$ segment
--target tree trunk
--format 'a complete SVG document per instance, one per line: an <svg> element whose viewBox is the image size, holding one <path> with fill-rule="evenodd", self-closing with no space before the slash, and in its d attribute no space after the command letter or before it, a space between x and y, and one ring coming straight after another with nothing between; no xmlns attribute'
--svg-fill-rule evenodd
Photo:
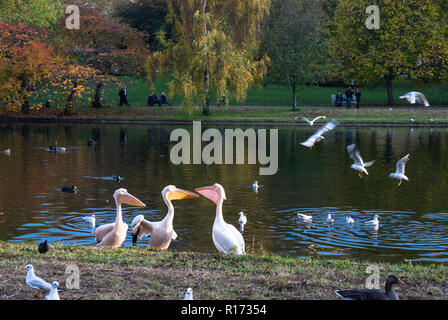
<svg viewBox="0 0 448 320"><path fill-rule="evenodd" d="M390 69L388 74L384 76L388 99L388 105L394 105L394 100L392 86L392 81L394 78L392 69Z"/></svg>
<svg viewBox="0 0 448 320"><path fill-rule="evenodd" d="M94 98L92 103L92 107L95 108L100 108L102 107L101 100L101 90L103 86L103 84L102 82L98 82L96 86L96 90Z"/></svg>
<svg viewBox="0 0 448 320"><path fill-rule="evenodd" d="M76 93L76 89L78 85L76 81L68 97L64 112L64 113L69 114L71 113L73 105L74 94Z"/></svg>
<svg viewBox="0 0 448 320"><path fill-rule="evenodd" d="M204 86L205 94L205 102L203 108L203 113L201 113L205 116L209 116L210 112L209 107L209 73L207 69L205 72Z"/></svg>
<svg viewBox="0 0 448 320"><path fill-rule="evenodd" d="M296 111L297 102L296 93L296 85L294 82L292 85L293 97L293 101L292 110L295 111Z"/></svg>

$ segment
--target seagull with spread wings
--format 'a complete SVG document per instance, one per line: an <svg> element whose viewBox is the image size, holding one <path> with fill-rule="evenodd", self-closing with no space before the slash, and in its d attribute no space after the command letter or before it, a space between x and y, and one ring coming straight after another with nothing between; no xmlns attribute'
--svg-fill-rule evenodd
<svg viewBox="0 0 448 320"><path fill-rule="evenodd" d="M326 116L319 116L317 117L311 121L305 117L295 117L295 119L296 121L301 119L308 123L311 126L313 126L315 121L316 121L320 119L326 119Z"/></svg>
<svg viewBox="0 0 448 320"><path fill-rule="evenodd" d="M410 104L414 104L416 103L424 105L425 107L429 107L430 105L427 99L426 98L422 93L418 92L410 92L402 96L400 96L400 99L406 99Z"/></svg>
<svg viewBox="0 0 448 320"><path fill-rule="evenodd" d="M355 162L351 166L352 169L359 171L359 177L362 178L362 174L365 173L368 175L366 168L372 166L375 162L376 160L364 163L363 159L361 158L360 153L358 147L354 144L347 146L347 150L351 159Z"/></svg>
<svg viewBox="0 0 448 320"><path fill-rule="evenodd" d="M397 185L399 186L401 185L403 180L409 181L409 179L405 174L405 166L410 156L408 153L407 155L398 161L396 165L396 172L392 173L390 173L389 177L392 178L394 178L400 180L399 184Z"/></svg>
<svg viewBox="0 0 448 320"><path fill-rule="evenodd" d="M323 134L324 134L329 131L334 129L340 123L337 121L333 120L328 122L322 127L318 130L310 137L305 141L300 144L311 149L317 141L318 142L324 140Z"/></svg>

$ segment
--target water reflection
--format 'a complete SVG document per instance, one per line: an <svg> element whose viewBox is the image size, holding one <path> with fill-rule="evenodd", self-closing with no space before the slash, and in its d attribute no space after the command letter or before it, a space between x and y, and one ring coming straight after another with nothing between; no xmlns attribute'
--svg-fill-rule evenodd
<svg viewBox="0 0 448 320"><path fill-rule="evenodd" d="M262 248L276 254L298 257L320 256L365 259L372 261L401 261L405 259L442 262L448 261L448 199L446 195L448 156L448 128L402 128L338 127L311 150L299 145L316 130L306 127L291 127L279 128L279 172L273 176L259 176L259 165L199 165L177 166L170 163L170 132L179 126L129 125L104 125L0 124L0 150L11 148L11 157L0 155L0 213L0 239L16 241L27 240L39 241L43 239L87 245L95 242L91 227L82 218L95 214L97 226L115 220L115 207L112 195L118 187L126 188L147 204L146 208L123 207L123 218L129 225L135 215L144 214L147 220L161 221L167 212L160 191L169 183L188 190L218 182L224 186L228 199L223 207L225 220L239 228L238 213L243 210L249 217L243 233L249 251ZM171 250L215 251L211 236L215 210L213 203L202 198L176 202L174 226L179 238L171 244ZM350 143L358 143L363 158L378 160L369 170L369 175L360 180L350 167L352 162L345 149ZM410 181L397 188L395 180L388 178L389 173L395 171L395 162L408 153L412 156L405 169ZM55 141L68 148L66 153L50 153L44 149ZM61 193L61 186L76 185L79 190L77 194ZM372 219L375 214L381 216L378 230L364 223ZM312 223L305 223L297 218L297 212L313 216ZM336 219L331 226L325 221L329 213ZM352 226L345 221L347 215L353 216L355 222ZM260 185L256 193L252 188L252 184L256 179ZM142 239L137 245L147 246L147 239ZM132 242L129 234L124 245L129 246ZM93 146L86 143L92 139L98 142ZM213 126L222 131L228 127ZM125 178L118 182L113 176Z"/></svg>

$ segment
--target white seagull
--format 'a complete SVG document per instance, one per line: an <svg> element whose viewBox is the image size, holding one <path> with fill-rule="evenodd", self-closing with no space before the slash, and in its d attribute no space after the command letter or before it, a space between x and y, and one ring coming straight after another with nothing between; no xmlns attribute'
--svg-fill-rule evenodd
<svg viewBox="0 0 448 320"><path fill-rule="evenodd" d="M299 117L301 118L297 117L295 119L296 121L300 119L304 120L306 122L311 126L313 126L315 121L316 121L320 119L326 119L326 117L324 116L319 116L317 117L311 121L305 117Z"/></svg>
<svg viewBox="0 0 448 320"><path fill-rule="evenodd" d="M244 214L242 210L239 214L239 219L238 221L240 225L241 229L242 232L244 230L244 226L247 222L247 218L245 214Z"/></svg>
<svg viewBox="0 0 448 320"><path fill-rule="evenodd" d="M311 222L312 220L312 216L308 215L307 215L300 213L297 212L297 216L302 219L303 219L304 222Z"/></svg>
<svg viewBox="0 0 448 320"><path fill-rule="evenodd" d="M375 215L373 219L374 220L370 220L365 222L366 224L370 224L374 226L378 226L379 224L379 215Z"/></svg>
<svg viewBox="0 0 448 320"><path fill-rule="evenodd" d="M347 146L347 150L351 159L355 162L351 166L352 169L359 171L359 177L362 178L362 174L365 173L368 175L366 168L372 166L375 162L376 160L364 163L364 162L360 155L359 150L355 144L354 144Z"/></svg>
<svg viewBox="0 0 448 320"><path fill-rule="evenodd" d="M10 156L10 149L8 149L6 150L0 151L0 153Z"/></svg>
<svg viewBox="0 0 448 320"><path fill-rule="evenodd" d="M96 220L95 215L91 215L91 216L82 217L82 218L84 221L92 226L92 228L95 228L96 222Z"/></svg>
<svg viewBox="0 0 448 320"><path fill-rule="evenodd" d="M397 185L399 186L401 185L403 180L409 181L409 179L405 174L405 166L410 156L408 153L407 155L398 161L396 165L396 172L392 173L390 173L389 177L392 178L394 178L400 180L399 184Z"/></svg>
<svg viewBox="0 0 448 320"><path fill-rule="evenodd" d="M354 224L355 221L354 220L352 216L351 215L347 215L349 216L346 216L346 223L350 224Z"/></svg>
<svg viewBox="0 0 448 320"><path fill-rule="evenodd" d="M44 297L44 300L60 300L60 298L58 292L58 288L59 284L57 281L53 281L51 285L52 286L50 292L47 296Z"/></svg>
<svg viewBox="0 0 448 320"><path fill-rule="evenodd" d="M313 147L315 143L325 139L322 135L333 129L338 125L339 125L339 122L333 120L328 122L322 127L318 130L310 137L305 141L300 144L302 145L311 148Z"/></svg>
<svg viewBox="0 0 448 320"><path fill-rule="evenodd" d="M37 292L35 298L38 299L40 298L40 292L45 293L51 291L52 287L52 285L41 278L35 275L33 266L30 264L25 265L25 270L27 270L26 280L26 284L31 288L37 290Z"/></svg>
<svg viewBox="0 0 448 320"><path fill-rule="evenodd" d="M334 223L334 219L331 214L328 214L327 219L326 218L327 223L333 224Z"/></svg>
<svg viewBox="0 0 448 320"><path fill-rule="evenodd" d="M187 288L186 293L183 300L194 300L193 297L193 289L191 288Z"/></svg>
<svg viewBox="0 0 448 320"><path fill-rule="evenodd" d="M258 181L255 181L252 185L252 189L256 191L258 191L259 185L258 186Z"/></svg>
<svg viewBox="0 0 448 320"><path fill-rule="evenodd" d="M424 105L425 107L429 107L430 105L427 99L426 98L422 93L418 92L410 92L402 96L400 96L400 99L406 99L410 104L414 104L416 103Z"/></svg>

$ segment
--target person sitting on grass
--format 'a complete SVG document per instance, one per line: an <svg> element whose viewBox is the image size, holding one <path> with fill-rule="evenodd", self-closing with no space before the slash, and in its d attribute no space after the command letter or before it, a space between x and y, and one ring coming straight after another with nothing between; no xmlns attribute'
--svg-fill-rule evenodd
<svg viewBox="0 0 448 320"><path fill-rule="evenodd" d="M343 96L339 90L338 92L335 99L335 106L338 107L342 107L343 102L344 100Z"/></svg>
<svg viewBox="0 0 448 320"><path fill-rule="evenodd" d="M162 105L161 101L154 93L153 91L149 97L148 96L148 101L147 105L149 106L153 106L154 104L158 104L160 106Z"/></svg>
<svg viewBox="0 0 448 320"><path fill-rule="evenodd" d="M160 99L161 103L161 104L165 104L169 105L169 101L167 96L165 92L162 92Z"/></svg>

